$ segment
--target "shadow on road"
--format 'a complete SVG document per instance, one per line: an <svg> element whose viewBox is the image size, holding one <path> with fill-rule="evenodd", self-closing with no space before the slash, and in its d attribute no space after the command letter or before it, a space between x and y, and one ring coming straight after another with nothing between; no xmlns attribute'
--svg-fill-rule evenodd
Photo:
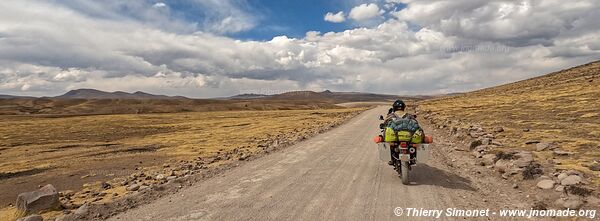
<svg viewBox="0 0 600 221"><path fill-rule="evenodd" d="M424 164L419 164L418 166L414 167L410 174L411 176L411 185L428 185L439 186L444 188L455 189L459 189L471 191L477 190L471 186L471 182L470 180L452 173L443 170Z"/></svg>

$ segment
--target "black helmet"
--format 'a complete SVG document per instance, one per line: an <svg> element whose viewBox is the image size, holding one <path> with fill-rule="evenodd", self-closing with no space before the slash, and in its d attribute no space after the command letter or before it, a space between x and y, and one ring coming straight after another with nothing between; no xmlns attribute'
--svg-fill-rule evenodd
<svg viewBox="0 0 600 221"><path fill-rule="evenodd" d="M404 110L406 106L404 102L401 100L396 100L393 104L392 106L394 110Z"/></svg>

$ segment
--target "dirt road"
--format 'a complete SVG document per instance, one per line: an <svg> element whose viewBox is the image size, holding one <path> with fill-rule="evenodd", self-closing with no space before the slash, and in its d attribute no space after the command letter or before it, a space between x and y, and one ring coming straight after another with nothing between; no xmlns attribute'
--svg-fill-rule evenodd
<svg viewBox="0 0 600 221"><path fill-rule="evenodd" d="M364 112L346 124L306 141L259 159L246 163L219 176L197 184L174 195L166 197L114 217L109 220L403 220L409 217L396 217L393 210L397 207L409 207L433 209L460 208L469 209L486 208L481 197L468 179L445 169L435 156L427 165L421 164L412 171L411 185L402 185L401 180L388 165L379 161L375 145L371 138L378 133L378 115L385 112L386 108L381 107ZM441 220L456 218L442 216Z"/></svg>

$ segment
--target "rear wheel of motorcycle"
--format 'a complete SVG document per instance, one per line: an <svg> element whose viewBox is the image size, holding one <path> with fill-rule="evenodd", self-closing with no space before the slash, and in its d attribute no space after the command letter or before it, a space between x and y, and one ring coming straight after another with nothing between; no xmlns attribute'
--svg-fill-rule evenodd
<svg viewBox="0 0 600 221"><path fill-rule="evenodd" d="M405 185L409 184L409 163L406 161L402 161L401 164L401 175L402 183Z"/></svg>

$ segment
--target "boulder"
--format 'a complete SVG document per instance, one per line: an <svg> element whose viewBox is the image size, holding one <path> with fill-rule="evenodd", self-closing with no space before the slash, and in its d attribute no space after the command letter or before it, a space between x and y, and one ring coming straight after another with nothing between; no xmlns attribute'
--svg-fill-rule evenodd
<svg viewBox="0 0 600 221"><path fill-rule="evenodd" d="M562 198L555 201L555 204L565 209L569 209L576 210L580 209L581 207L584 203L582 199L578 196L570 196L567 198Z"/></svg>
<svg viewBox="0 0 600 221"><path fill-rule="evenodd" d="M553 143L545 142L541 142L536 144L536 150L539 151L543 151L548 149L552 149Z"/></svg>
<svg viewBox="0 0 600 221"><path fill-rule="evenodd" d="M576 175L570 175L565 178L561 180L561 185L565 186L574 185L581 183L582 179L580 176Z"/></svg>
<svg viewBox="0 0 600 221"><path fill-rule="evenodd" d="M496 127L492 130L496 133L499 133L504 131L504 128L502 127Z"/></svg>
<svg viewBox="0 0 600 221"><path fill-rule="evenodd" d="M16 206L19 210L24 211L29 214L45 210L54 209L60 209L59 193L53 185L49 184L38 190L19 194L17 198Z"/></svg>
<svg viewBox="0 0 600 221"><path fill-rule="evenodd" d="M496 161L497 158L495 154L486 154L482 156L482 161L486 166L493 165L497 162Z"/></svg>
<svg viewBox="0 0 600 221"><path fill-rule="evenodd" d="M589 165L588 168L593 171L600 171L600 164L592 164L594 165Z"/></svg>
<svg viewBox="0 0 600 221"><path fill-rule="evenodd" d="M555 182L556 181L550 180L546 179L548 180L542 180L537 183L537 187L541 189L545 189L546 190L554 188Z"/></svg>
<svg viewBox="0 0 600 221"><path fill-rule="evenodd" d="M560 173L557 177L558 180L561 181L565 178L568 177L568 174L563 172L564 173Z"/></svg>
<svg viewBox="0 0 600 221"><path fill-rule="evenodd" d="M137 184L133 184L129 186L125 189L128 191L137 191L140 187L141 186Z"/></svg>
<svg viewBox="0 0 600 221"><path fill-rule="evenodd" d="M87 203L85 203L81 206L76 210L75 210L74 214L79 217L81 217L87 215L89 211L89 204Z"/></svg>
<svg viewBox="0 0 600 221"><path fill-rule="evenodd" d="M524 152L519 152L514 155L518 157L518 158L514 163L517 167L521 168L525 167L529 165L533 162L533 157L531 153L530 152L522 151Z"/></svg>
<svg viewBox="0 0 600 221"><path fill-rule="evenodd" d="M564 186L560 185L558 185L555 187L555 191L560 192L564 192L564 188L565 190Z"/></svg>
<svg viewBox="0 0 600 221"><path fill-rule="evenodd" d="M476 147L481 145L483 144L482 140L478 139L474 139L476 140L471 141L470 145L470 149L472 150L476 148Z"/></svg>
<svg viewBox="0 0 600 221"><path fill-rule="evenodd" d="M17 221L43 221L43 217L39 215L35 214L37 215L32 215L25 217L17 219Z"/></svg>
<svg viewBox="0 0 600 221"><path fill-rule="evenodd" d="M499 172L504 173L510 171L513 166L514 166L512 162L509 160L503 159L499 159L501 160L496 161L494 165L494 166Z"/></svg>

